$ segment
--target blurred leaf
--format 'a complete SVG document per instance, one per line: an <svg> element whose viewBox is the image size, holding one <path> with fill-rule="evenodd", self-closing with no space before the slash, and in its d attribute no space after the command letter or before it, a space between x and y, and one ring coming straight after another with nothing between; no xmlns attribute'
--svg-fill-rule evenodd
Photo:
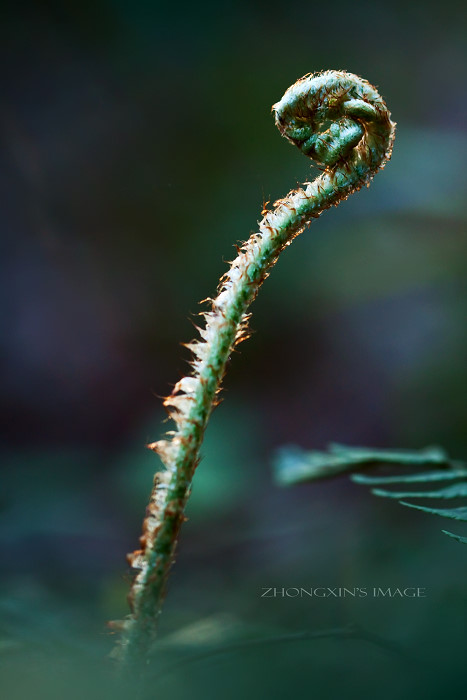
<svg viewBox="0 0 467 700"><path fill-rule="evenodd" d="M414 492L416 491L401 492L389 491L381 489L371 489L374 495L396 499L402 499L407 497L418 498L443 498L447 499L467 496L467 481L446 488L434 491L428 491Z"/></svg>
<svg viewBox="0 0 467 700"><path fill-rule="evenodd" d="M440 516L463 521L467 521L467 507L463 507L448 509L438 509L421 506L410 503L404 501L400 501L401 504L405 506Z"/></svg>
<svg viewBox="0 0 467 700"><path fill-rule="evenodd" d="M407 475L377 476L352 475L353 481L368 485L388 483L428 483L439 480L463 478L467 475L467 469L460 462L450 460L445 451L438 447L429 447L418 451L388 450L354 447L331 444L327 452L305 451L295 447L284 448L278 452L274 461L275 479L278 484L287 485L307 481L312 481L333 476L370 465L389 465L409 467L425 466L432 464L437 466L442 465L446 467L444 471L437 469L431 472L417 473ZM416 505L399 499L406 498L433 498L446 499L467 497L467 480L444 488L432 491L390 491L383 489L371 489L374 495L398 500L403 505L429 513L457 520L467 521L467 506L449 509L439 509ZM442 530L462 543L467 543L467 539Z"/></svg>

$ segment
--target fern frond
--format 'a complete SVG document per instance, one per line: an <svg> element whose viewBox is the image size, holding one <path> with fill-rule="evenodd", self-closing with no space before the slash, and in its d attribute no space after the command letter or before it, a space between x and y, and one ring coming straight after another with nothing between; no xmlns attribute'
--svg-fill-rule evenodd
<svg viewBox="0 0 467 700"><path fill-rule="evenodd" d="M433 467L432 471L414 472L406 474L368 476L364 474L352 474L350 478L357 483L371 486L387 484L428 484L438 481L460 480L459 482L439 489L422 491L413 490L395 491L377 488L371 490L373 495L396 500L402 505L443 517L467 522L467 506L452 508L435 508L414 504L401 499L411 498L424 499L451 499L467 497L467 466L462 462L451 460L443 449L438 447L428 447L418 451L380 450L331 444L326 452L306 451L296 447L287 447L279 450L274 461L274 472L276 482L281 485L289 485L331 477L365 467L386 465L408 467ZM443 530L444 533L462 543L467 544L467 538Z"/></svg>

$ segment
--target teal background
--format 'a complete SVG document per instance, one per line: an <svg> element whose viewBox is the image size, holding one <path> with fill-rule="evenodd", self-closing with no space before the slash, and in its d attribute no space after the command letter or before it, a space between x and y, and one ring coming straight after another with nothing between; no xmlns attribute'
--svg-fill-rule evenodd
<svg viewBox="0 0 467 700"><path fill-rule="evenodd" d="M104 622L125 616L129 580L124 555L135 547L158 458L143 447L163 433L161 399L187 369L188 353L178 343L191 340L199 300L212 295L236 244L255 230L262 206L318 172L276 132L269 108L299 76L323 69L346 69L377 84L398 124L393 159L371 185L322 217L287 249L253 305L252 335L230 361L222 403L211 419L160 627L160 645L144 698L283 698L292 694L320 698L458 698L465 684L466 548L440 533L446 522L374 497L345 478L281 490L272 483L271 459L276 448L288 443L321 450L330 441L367 446L416 448L441 443L453 457L466 458L467 328L465 165L465 11L459 2L286 4L275 2L174 3L109 1L12 3L3 12L1 107L3 142L0 170L2 198L1 275L2 442L0 654L1 684L7 699L125 697L135 690L114 679L107 655L113 644ZM427 587L426 599L261 599L261 588L266 587ZM359 625L359 639L331 638L280 642L282 635L345 628L350 622Z"/></svg>

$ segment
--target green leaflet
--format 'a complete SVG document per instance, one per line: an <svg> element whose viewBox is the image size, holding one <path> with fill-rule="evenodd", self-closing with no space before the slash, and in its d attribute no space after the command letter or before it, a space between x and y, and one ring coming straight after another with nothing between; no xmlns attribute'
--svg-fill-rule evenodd
<svg viewBox="0 0 467 700"><path fill-rule="evenodd" d="M327 452L313 451L306 451L294 446L284 447L278 452L274 462L275 480L282 485L292 484L302 481L307 481L326 478L367 465L384 464L407 466L426 466L431 464L439 466L446 466L450 463L448 456L441 448L432 446L416 451L404 451L351 447L333 443L329 445Z"/></svg>
<svg viewBox="0 0 467 700"><path fill-rule="evenodd" d="M369 476L362 474L352 474L351 479L356 483L371 485L398 483L414 483L418 482L426 483L436 481L452 480L467 476L467 469L454 468L450 470L436 471L410 474L406 475L386 476Z"/></svg>
<svg viewBox="0 0 467 700"><path fill-rule="evenodd" d="M467 481L450 486L446 488L433 491L413 491L401 492L389 491L381 489L371 489L374 495L396 499L413 498L440 498L447 499L467 496Z"/></svg>
<svg viewBox="0 0 467 700"><path fill-rule="evenodd" d="M467 544L467 537L464 537L457 535L445 530L442 530L443 533L457 540L458 542L462 543Z"/></svg>
<svg viewBox="0 0 467 700"><path fill-rule="evenodd" d="M329 453L316 451L307 452L296 447L287 447L280 449L274 464L276 481L281 485L290 485L296 483L332 477L374 461L374 459L366 459L363 455L339 454L334 454L330 446Z"/></svg>
<svg viewBox="0 0 467 700"><path fill-rule="evenodd" d="M463 507L448 509L438 509L421 506L409 503L404 501L400 501L401 504L409 507L427 512L433 514L453 519L467 522L467 507Z"/></svg>

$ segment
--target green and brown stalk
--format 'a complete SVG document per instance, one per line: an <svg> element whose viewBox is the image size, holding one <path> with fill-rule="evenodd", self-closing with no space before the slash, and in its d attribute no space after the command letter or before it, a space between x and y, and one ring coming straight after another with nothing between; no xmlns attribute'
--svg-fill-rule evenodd
<svg viewBox="0 0 467 700"><path fill-rule="evenodd" d="M204 314L206 326L198 331L201 337L186 346L193 352L192 374L181 379L164 403L177 428L168 437L149 446L160 456L166 470L156 474L141 538L141 549L128 556L135 574L129 598L131 614L121 625L120 656L126 662L140 662L147 659L156 634L157 619L160 613L193 476L198 463L205 428L219 392L227 361L233 349L247 334L248 309L281 252L313 219L371 181L375 173L385 165L391 154L395 127L385 104L374 87L355 75L340 71L328 71L305 76L288 89L281 100L273 106L276 124L282 134L305 154L324 167L322 174L303 188L291 191L285 198L277 201L260 222L259 229L242 247L222 278L210 311Z"/></svg>

